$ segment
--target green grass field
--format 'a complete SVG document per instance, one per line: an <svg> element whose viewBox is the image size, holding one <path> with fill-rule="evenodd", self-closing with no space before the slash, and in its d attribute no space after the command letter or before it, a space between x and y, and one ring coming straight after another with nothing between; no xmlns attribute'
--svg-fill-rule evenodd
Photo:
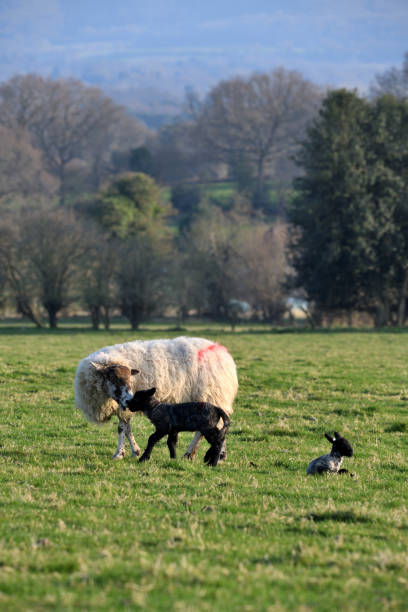
<svg viewBox="0 0 408 612"><path fill-rule="evenodd" d="M79 359L102 346L124 341L178 335L153 325L136 334L120 328L107 333L64 328L55 332L18 329L4 325L0 329L0 610L69 610L258 611L408 610L407 419L408 395L408 333L332 332L270 333L262 330L231 333L218 328L188 327L188 335L204 335L225 344L235 358L239 372L240 387L228 439L228 461L211 470L201 462L207 445L204 441L194 463L181 458L192 435L180 435L179 459L170 462L165 441L156 447L148 464L139 464L128 455L115 463L111 458L117 442L115 421L100 427L88 425L73 404L73 378ZM356 476L306 476L305 469L311 459L330 450L323 432L335 430L342 432L355 447L355 457L344 462ZM134 416L135 438L143 448L153 427L143 416Z"/></svg>

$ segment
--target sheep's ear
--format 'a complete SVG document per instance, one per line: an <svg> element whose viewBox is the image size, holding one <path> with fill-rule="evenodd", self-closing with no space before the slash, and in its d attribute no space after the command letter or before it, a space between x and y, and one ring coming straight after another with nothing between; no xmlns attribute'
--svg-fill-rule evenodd
<svg viewBox="0 0 408 612"><path fill-rule="evenodd" d="M107 366L96 362L91 362L92 367L99 373L103 373L107 368Z"/></svg>
<svg viewBox="0 0 408 612"><path fill-rule="evenodd" d="M334 432L334 438L337 440L341 439L342 437L338 432Z"/></svg>
<svg viewBox="0 0 408 612"><path fill-rule="evenodd" d="M136 369L131 369L131 374L132 376L137 374L141 372L140 371Z"/></svg>
<svg viewBox="0 0 408 612"><path fill-rule="evenodd" d="M333 444L335 440L329 435L330 434L325 433L325 436L328 441L332 444Z"/></svg>
<svg viewBox="0 0 408 612"><path fill-rule="evenodd" d="M156 388L154 387L150 389L145 392L148 397L149 395L149 397L155 394L156 390Z"/></svg>

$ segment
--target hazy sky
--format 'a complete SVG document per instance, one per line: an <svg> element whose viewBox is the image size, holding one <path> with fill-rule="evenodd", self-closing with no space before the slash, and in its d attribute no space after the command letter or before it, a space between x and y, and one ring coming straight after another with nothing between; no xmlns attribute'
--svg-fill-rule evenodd
<svg viewBox="0 0 408 612"><path fill-rule="evenodd" d="M118 68L129 66L132 62L147 65L152 62L165 64L189 62L190 70L193 61L208 66L215 78L257 70L267 70L279 66L300 71L307 77L320 84L365 88L371 83L375 75L391 66L399 67L408 48L408 0L288 0L278 2L274 0L115 0L0 0L0 78L5 79L17 72L40 71L44 73L81 76L80 66L117 62Z"/></svg>

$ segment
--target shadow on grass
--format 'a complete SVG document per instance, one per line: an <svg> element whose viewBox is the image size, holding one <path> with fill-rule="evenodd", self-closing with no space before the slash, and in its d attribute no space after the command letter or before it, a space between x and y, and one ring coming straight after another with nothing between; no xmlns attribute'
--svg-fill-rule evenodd
<svg viewBox="0 0 408 612"><path fill-rule="evenodd" d="M267 432L268 437L269 436L278 437L298 437L301 435L299 431L293 430L286 430L272 429Z"/></svg>
<svg viewBox="0 0 408 612"><path fill-rule="evenodd" d="M402 422L395 422L397 423L393 423L384 429L384 432L389 433L400 432L404 432L408 429L406 423Z"/></svg>
<svg viewBox="0 0 408 612"><path fill-rule="evenodd" d="M0 457L5 457L15 460L27 459L30 455L31 453L27 451L17 450L8 450L0 446Z"/></svg>
<svg viewBox="0 0 408 612"><path fill-rule="evenodd" d="M398 465L394 463L388 463L383 466L384 469L393 471L404 474L408 472L408 467L406 467L402 465Z"/></svg>
<svg viewBox="0 0 408 612"><path fill-rule="evenodd" d="M280 468L282 468L286 470L295 472L299 471L299 465L296 463L290 463L289 461L275 460L273 463L273 467Z"/></svg>
<svg viewBox="0 0 408 612"><path fill-rule="evenodd" d="M346 523L373 523L373 521L370 517L358 515L353 511L332 511L334 512L311 513L307 514L305 518L316 523L319 522L324 522L328 521Z"/></svg>

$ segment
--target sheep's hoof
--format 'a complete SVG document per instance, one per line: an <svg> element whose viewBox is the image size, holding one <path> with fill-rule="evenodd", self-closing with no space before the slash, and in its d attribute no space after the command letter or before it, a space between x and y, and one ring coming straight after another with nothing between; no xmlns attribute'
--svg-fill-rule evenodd
<svg viewBox="0 0 408 612"><path fill-rule="evenodd" d="M194 452L186 452L183 456L184 459L187 459L191 461L193 460L196 453L196 451L192 451Z"/></svg>
<svg viewBox="0 0 408 612"><path fill-rule="evenodd" d="M125 455L125 450L123 449L114 454L112 458L115 460L123 459Z"/></svg>
<svg viewBox="0 0 408 612"><path fill-rule="evenodd" d="M226 461L227 457L227 451L222 451L224 452L221 452L219 459L220 463L222 461Z"/></svg>
<svg viewBox="0 0 408 612"><path fill-rule="evenodd" d="M137 451L132 451L132 452L131 456L134 457L139 457L141 453L140 449L135 450Z"/></svg>

